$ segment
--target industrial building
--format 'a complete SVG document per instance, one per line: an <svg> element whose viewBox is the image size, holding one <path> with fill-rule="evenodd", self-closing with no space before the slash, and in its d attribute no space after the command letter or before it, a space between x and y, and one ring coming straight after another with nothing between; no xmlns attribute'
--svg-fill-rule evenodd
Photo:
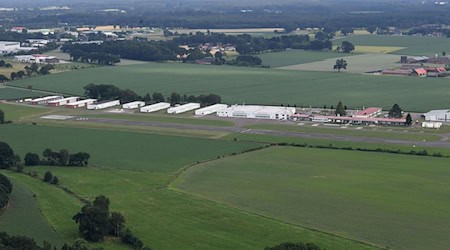
<svg viewBox="0 0 450 250"><path fill-rule="evenodd" d="M147 106L145 106L140 108L140 112L151 113L151 112L155 112L161 110L170 108L170 104L169 103L161 102L159 103L154 104Z"/></svg>
<svg viewBox="0 0 450 250"><path fill-rule="evenodd" d="M291 116L295 114L296 110L294 107L289 107L267 106L245 105L236 105L217 111L217 116L222 117L250 118L265 119L288 120Z"/></svg>
<svg viewBox="0 0 450 250"><path fill-rule="evenodd" d="M48 101L47 105L52 106L61 106L66 105L66 104L75 102L79 100L79 97L69 97L65 98L51 101Z"/></svg>
<svg viewBox="0 0 450 250"><path fill-rule="evenodd" d="M33 99L31 101L32 104L37 105L46 104L51 101L62 99L63 99L63 96L47 96L45 97L44 97Z"/></svg>
<svg viewBox="0 0 450 250"><path fill-rule="evenodd" d="M111 101L103 101L103 102L87 104L87 109L90 110L96 110L108 108L120 105L120 101L118 100L113 100Z"/></svg>
<svg viewBox="0 0 450 250"><path fill-rule="evenodd" d="M60 61L56 57L52 56L45 55L41 54L35 54L31 55L19 55L14 57L16 61L20 62L29 63L37 63L41 64L46 63L50 64L59 63Z"/></svg>
<svg viewBox="0 0 450 250"><path fill-rule="evenodd" d="M136 101L128 103L122 105L122 108L125 109L134 109L139 108L145 106L145 102L141 101Z"/></svg>
<svg viewBox="0 0 450 250"><path fill-rule="evenodd" d="M78 108L83 107L89 104L96 103L97 101L97 99L84 99L86 100L81 100L79 101L66 104L66 107L71 108Z"/></svg>
<svg viewBox="0 0 450 250"><path fill-rule="evenodd" d="M228 105L224 104L216 104L209 106L199 109L195 111L195 115L209 115L217 112L228 107Z"/></svg>
<svg viewBox="0 0 450 250"><path fill-rule="evenodd" d="M424 114L426 122L427 121L435 121L446 122L450 122L450 110L446 109L444 110L432 110Z"/></svg>
<svg viewBox="0 0 450 250"><path fill-rule="evenodd" d="M297 120L308 120L313 122L326 123L344 124L365 125L379 125L402 126L406 126L406 119L402 118L385 118L365 117L367 118L361 117L337 116L332 116L314 115L306 116L303 114L296 114L292 115L292 119Z"/></svg>
<svg viewBox="0 0 450 250"><path fill-rule="evenodd" d="M0 41L0 54L7 54L16 53L20 51L30 51L35 49L36 48L26 47L21 47L21 46L20 42L8 41Z"/></svg>
<svg viewBox="0 0 450 250"><path fill-rule="evenodd" d="M196 109L200 108L200 104L198 103L188 103L186 104L169 108L167 111L168 114L178 114L182 113Z"/></svg>
<svg viewBox="0 0 450 250"><path fill-rule="evenodd" d="M421 126L424 128L430 128L439 129L442 125L442 123L440 122L422 122Z"/></svg>

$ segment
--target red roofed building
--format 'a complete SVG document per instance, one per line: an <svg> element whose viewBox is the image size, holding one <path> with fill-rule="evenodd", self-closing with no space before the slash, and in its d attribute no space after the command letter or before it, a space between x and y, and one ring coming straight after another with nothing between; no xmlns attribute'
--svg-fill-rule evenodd
<svg viewBox="0 0 450 250"><path fill-rule="evenodd" d="M426 69L422 68L417 68L419 69L415 69L413 70L413 74L414 74L421 77L426 77L427 73L428 73Z"/></svg>
<svg viewBox="0 0 450 250"><path fill-rule="evenodd" d="M382 110L382 108L374 107L370 107L363 110L358 111L353 114L352 117L361 118L365 118L374 117L380 114Z"/></svg>

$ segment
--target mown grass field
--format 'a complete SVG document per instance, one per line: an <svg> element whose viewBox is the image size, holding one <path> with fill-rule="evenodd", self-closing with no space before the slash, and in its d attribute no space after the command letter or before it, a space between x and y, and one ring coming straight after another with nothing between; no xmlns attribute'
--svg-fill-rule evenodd
<svg viewBox="0 0 450 250"><path fill-rule="evenodd" d="M43 114L50 111L50 109L40 106L31 106L33 107L27 106L14 104L4 103L0 103L0 110L4 111L5 115L5 120L10 120L14 122L20 121L23 118L34 116L41 114Z"/></svg>
<svg viewBox="0 0 450 250"><path fill-rule="evenodd" d="M258 56L263 60L262 65L267 65L273 68L286 66L307 63L325 60L326 59L340 57L342 56L342 54L333 52L320 52L300 50L287 50L289 51L276 52L260 54Z"/></svg>
<svg viewBox="0 0 450 250"><path fill-rule="evenodd" d="M31 167L25 171L37 171L41 177L45 171L50 171L60 179L60 185L67 187L79 195L88 198L92 198L99 194L104 194L111 199L111 209L123 213L126 218L128 226L151 247L156 249L259 249L285 241L297 241L314 242L328 249L372 249L369 246L333 236L282 223L203 200L165 189L164 186L171 177L167 175L138 171L92 168L44 167ZM27 182L38 183L25 176ZM74 230L75 225L67 221L68 225ZM71 215L67 213L66 217Z"/></svg>
<svg viewBox="0 0 450 250"><path fill-rule="evenodd" d="M0 231L6 232L10 235L25 235L29 237L37 239L37 244L42 244L44 240L60 247L64 244L64 242L60 235L53 230L49 225L46 218L42 214L37 202L37 198L33 197L33 193L29 190L21 183L12 179L13 191L10 196L10 202L6 210L0 215ZM5 174L3 170L1 173Z"/></svg>
<svg viewBox="0 0 450 250"><path fill-rule="evenodd" d="M34 89L48 90L79 95L83 94L83 87L89 83L113 84L119 87L132 89L142 95L148 92L161 92L168 96L171 92L175 91L181 94L200 94L215 93L221 95L223 102L230 104L238 103L255 104L285 104L311 106L335 105L339 101L343 101L348 107L379 106L388 109L396 102L405 110L416 111L426 111L437 108L445 108L448 104L448 94L450 90L449 79L362 75L331 72L312 72L221 66L188 65L179 63L151 63L146 64L116 67L101 67L68 72L18 81L11 82L11 84L22 87L32 85Z"/></svg>
<svg viewBox="0 0 450 250"><path fill-rule="evenodd" d="M396 50L391 52L392 54L405 55L419 55L432 56L436 54L440 54L444 51L450 51L450 39L445 37L431 37L409 36L398 36L376 35L353 35L355 36L344 37L333 40L334 45L340 45L342 41L349 41L355 45L356 47L361 46L383 46L404 47L404 49Z"/></svg>
<svg viewBox="0 0 450 250"><path fill-rule="evenodd" d="M276 147L233 157L226 158L192 167L177 179L172 186L195 196L208 199L242 209L250 212L317 229L395 249L448 249L450 245L449 235L450 211L450 203L447 198L450 193L448 176L449 172L449 159L362 152L353 152L334 150L285 147Z"/></svg>
<svg viewBox="0 0 450 250"><path fill-rule="evenodd" d="M91 156L90 164L120 169L129 169L164 172L173 172L184 166L193 162L217 158L219 156L237 153L250 148L259 147L259 143L243 143L231 141L174 136L95 129L70 128L46 126L26 125L1 125L0 141L8 142L22 157L28 152L34 152L40 154L47 148L57 150L65 148L72 152L88 152Z"/></svg>
<svg viewBox="0 0 450 250"><path fill-rule="evenodd" d="M38 92L32 91L25 89L17 89L13 88L3 87L0 86L0 100L11 100L28 98L33 97L38 97L44 95L44 94Z"/></svg>

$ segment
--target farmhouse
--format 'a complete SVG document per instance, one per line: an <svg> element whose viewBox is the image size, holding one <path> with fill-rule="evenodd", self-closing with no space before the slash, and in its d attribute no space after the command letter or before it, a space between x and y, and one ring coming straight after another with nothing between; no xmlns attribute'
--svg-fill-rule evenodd
<svg viewBox="0 0 450 250"><path fill-rule="evenodd" d="M66 104L75 102L79 100L79 97L69 97L65 98L51 101L50 100L47 104L50 106L61 106L66 105Z"/></svg>
<svg viewBox="0 0 450 250"><path fill-rule="evenodd" d="M178 114L182 113L196 109L200 108L200 104L198 103L188 103L186 104L169 108L167 111L168 114Z"/></svg>
<svg viewBox="0 0 450 250"><path fill-rule="evenodd" d="M199 109L195 111L195 115L202 115L200 116L212 114L217 112L228 107L228 105L224 104L215 104L210 106L209 106Z"/></svg>
<svg viewBox="0 0 450 250"><path fill-rule="evenodd" d="M155 112L160 110L167 109L171 106L170 105L169 103L161 102L155 104L143 107L140 108L140 112L144 112L148 113Z"/></svg>
<svg viewBox="0 0 450 250"><path fill-rule="evenodd" d="M35 105L46 104L51 101L58 100L64 98L61 96L45 96L47 97L36 98L38 99L33 99L32 98L31 103Z"/></svg>
<svg viewBox="0 0 450 250"><path fill-rule="evenodd" d="M97 103L93 103L87 104L87 109L90 110L96 110L103 109L120 105L120 101L118 100L114 100L110 101L105 101Z"/></svg>
<svg viewBox="0 0 450 250"><path fill-rule="evenodd" d="M122 108L125 109L134 109L139 108L145 106L145 102L141 101L136 101L128 103L122 105Z"/></svg>
<svg viewBox="0 0 450 250"><path fill-rule="evenodd" d="M220 117L229 117L246 118L267 119L288 120L291 116L295 114L296 110L294 107L289 107L267 106L245 105L235 105L218 111L217 114Z"/></svg>
<svg viewBox="0 0 450 250"><path fill-rule="evenodd" d="M378 116L382 112L382 108L374 107L370 107L363 110L358 111L353 114L352 117L359 118L366 118Z"/></svg>
<svg viewBox="0 0 450 250"><path fill-rule="evenodd" d="M450 110L446 109L444 110L432 110L424 114L426 122L427 121L435 121L450 122Z"/></svg>
<svg viewBox="0 0 450 250"><path fill-rule="evenodd" d="M66 104L66 107L71 108L78 108L83 107L89 104L91 104L97 102L97 99L84 99L86 100L81 100L74 102Z"/></svg>

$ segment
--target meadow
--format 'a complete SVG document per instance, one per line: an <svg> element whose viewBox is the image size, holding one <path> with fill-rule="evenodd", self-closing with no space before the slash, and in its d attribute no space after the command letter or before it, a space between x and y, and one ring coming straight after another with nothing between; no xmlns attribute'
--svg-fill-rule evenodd
<svg viewBox="0 0 450 250"><path fill-rule="evenodd" d="M48 108L40 106L28 106L13 104L4 103L0 103L0 110L4 111L5 115L5 120L10 120L14 122L18 122L22 120L24 118L43 114L50 111Z"/></svg>
<svg viewBox="0 0 450 250"><path fill-rule="evenodd" d="M450 39L445 37L434 37L412 36L399 36L377 35L354 35L352 36L344 37L333 40L334 45L339 45L343 41L348 41L354 44L356 47L361 46L376 46L399 47L404 47L403 49L395 50L389 53L400 55L432 56L436 54L440 54L444 51L450 51Z"/></svg>
<svg viewBox="0 0 450 250"><path fill-rule="evenodd" d="M176 190L182 190L186 193L267 217L328 232L394 249L448 249L450 245L448 225L449 221L450 203L447 198L450 193L448 175L449 159L362 152L356 152L322 149L311 149L288 147L275 147L202 164L189 168L171 186Z"/></svg>
<svg viewBox="0 0 450 250"><path fill-rule="evenodd" d="M259 54L258 57L262 58L262 64L269 66L273 68L286 66L293 65L308 63L325 60L325 59L341 57L342 55L341 53L331 52L322 52L299 50L288 50L286 51L276 52Z"/></svg>
<svg viewBox="0 0 450 250"><path fill-rule="evenodd" d="M60 247L64 244L64 242L60 235L53 230L49 225L46 218L42 214L37 202L37 198L33 197L33 193L29 190L21 183L12 179L13 191L10 196L10 202L6 210L0 215L0 231L4 231L11 235L25 235L39 240L38 243L42 244L44 240Z"/></svg>
<svg viewBox="0 0 450 250"><path fill-rule="evenodd" d="M72 152L87 152L91 155L90 164L97 166L105 166L118 169L128 169L165 172L173 172L186 165L200 160L214 159L220 156L238 152L260 146L256 143L239 142L175 136L96 129L70 128L20 124L22 125L1 125L0 141L8 142L22 157L28 152L32 152L40 154L47 148L57 150L65 148Z"/></svg>
<svg viewBox="0 0 450 250"><path fill-rule="evenodd" d="M388 109L396 102L405 110L414 111L426 111L437 108L445 108L448 104L448 94L450 90L450 85L448 79L385 76L362 75L333 72L313 72L220 66L190 65L178 63L148 63L148 64L113 67L103 67L79 70L11 82L10 84L21 87L32 85L34 89L49 90L62 93L82 95L84 86L90 83L105 84L113 84L119 87L131 89L142 95L148 92L161 92L168 96L171 92L175 91L181 94L194 95L213 93L221 95L223 102L230 104L238 103L255 104L285 104L311 106L335 105L339 101L343 101L348 107L355 108L365 106L378 106Z"/></svg>
<svg viewBox="0 0 450 250"><path fill-rule="evenodd" d="M2 87L0 85L0 100L11 100L22 99L26 98L43 96L45 94L34 91L32 91L25 89L18 89L14 88Z"/></svg>

